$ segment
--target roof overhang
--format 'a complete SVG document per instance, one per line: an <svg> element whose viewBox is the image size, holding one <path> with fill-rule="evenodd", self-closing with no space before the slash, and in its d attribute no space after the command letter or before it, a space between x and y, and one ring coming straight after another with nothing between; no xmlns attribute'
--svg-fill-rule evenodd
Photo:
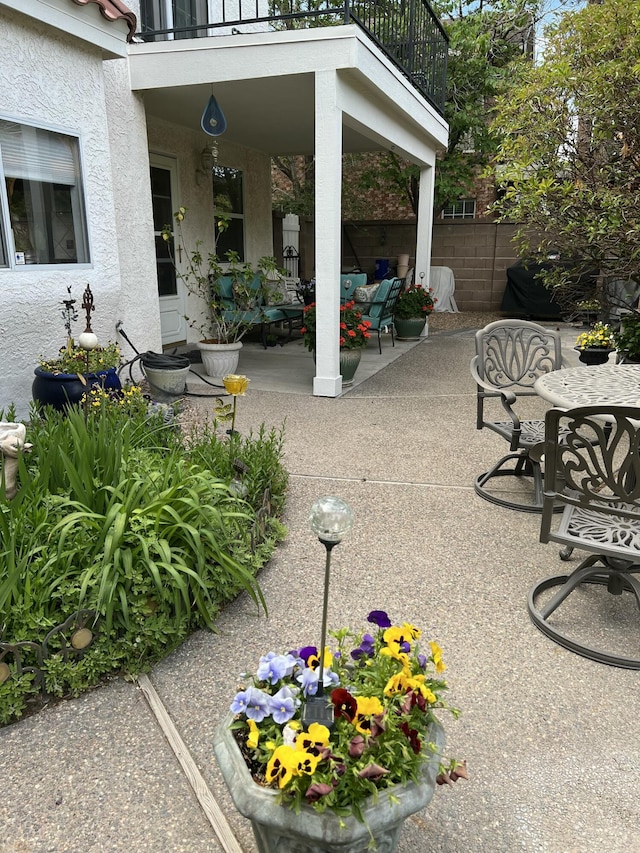
<svg viewBox="0 0 640 853"><path fill-rule="evenodd" d="M130 32L132 20L135 28L135 16L118 0L117 8L107 1L83 0L79 3L75 0L0 0L0 9L6 7L36 20L53 28L78 38L100 49L104 59L127 57L127 37Z"/></svg>
<svg viewBox="0 0 640 853"><path fill-rule="evenodd" d="M228 120L224 140L274 154L314 154L315 73L335 69L347 94L343 104L343 151L348 152L374 151L393 148L417 161L423 160L419 150L425 145L435 151L447 145L448 124L358 27L351 25L302 30L256 33L130 45L129 53L131 89L144 92L146 113L187 128L199 128L202 111L213 92ZM411 139L421 141L412 146Z"/></svg>

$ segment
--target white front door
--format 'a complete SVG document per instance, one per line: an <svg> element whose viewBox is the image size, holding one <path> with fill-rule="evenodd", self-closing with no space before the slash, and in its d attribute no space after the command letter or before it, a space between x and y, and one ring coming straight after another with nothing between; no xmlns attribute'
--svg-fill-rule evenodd
<svg viewBox="0 0 640 853"><path fill-rule="evenodd" d="M167 244L162 237L162 230L165 225L174 226L173 213L175 209L176 189L176 164L173 159L151 154L150 160L151 184L158 285L162 340L163 346L186 342L187 334L185 315L185 285L177 274L172 257L180 271L180 258L176 256L175 247Z"/></svg>

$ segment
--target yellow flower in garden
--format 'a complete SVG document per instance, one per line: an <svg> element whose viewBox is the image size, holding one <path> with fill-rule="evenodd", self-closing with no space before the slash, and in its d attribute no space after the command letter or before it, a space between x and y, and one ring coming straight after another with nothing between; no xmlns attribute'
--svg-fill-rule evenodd
<svg viewBox="0 0 640 853"><path fill-rule="evenodd" d="M409 688L414 692L420 693L427 702L431 704L435 703L438 699L435 695L425 684L426 679L424 675L417 675L407 680Z"/></svg>
<svg viewBox="0 0 640 853"><path fill-rule="evenodd" d="M296 744L296 750L302 750L307 751L314 750L318 750L329 745L330 739L330 731L326 726L316 723L312 723L309 727L307 733L302 733L297 737Z"/></svg>
<svg viewBox="0 0 640 853"><path fill-rule="evenodd" d="M259 730L257 724L253 720L249 719L247 721L249 729L249 734L246 740L246 746L251 749L256 749L258 745L259 739Z"/></svg>
<svg viewBox="0 0 640 853"><path fill-rule="evenodd" d="M403 623L402 627L393 626L387 629L383 635L383 639L389 649L396 653L409 652L412 641L419 639L421 635L421 631L410 623ZM398 654L392 654L394 658Z"/></svg>
<svg viewBox="0 0 640 853"><path fill-rule="evenodd" d="M313 775L321 758L320 756L304 750L297 750L297 762L295 772L294 770L295 775Z"/></svg>
<svg viewBox="0 0 640 853"><path fill-rule="evenodd" d="M403 667L402 671L396 674L389 679L383 693L387 696L390 696L397 693L406 693L409 688L410 669L407 667Z"/></svg>
<svg viewBox="0 0 640 853"><path fill-rule="evenodd" d="M356 697L357 705L356 715L353 722L357 730L363 734L369 734L371 730L371 718L377 715L382 715L384 712L384 708L380 701L377 697L371 697L360 696Z"/></svg>
<svg viewBox="0 0 640 853"><path fill-rule="evenodd" d="M269 784L274 784L277 780L279 788L283 788L290 782L293 777L294 773L298 774L298 763L299 757L293 747L286 745L281 745L275 749L268 763L266 773L266 779Z"/></svg>
<svg viewBox="0 0 640 853"><path fill-rule="evenodd" d="M246 376L242 375L228 374L223 379L224 386L227 393L234 396L243 396L246 392L250 380Z"/></svg>
<svg viewBox="0 0 640 853"><path fill-rule="evenodd" d="M432 654L432 658L435 666L436 671L440 674L444 672L446 668L442 660L442 651L438 644L431 640L430 645Z"/></svg>

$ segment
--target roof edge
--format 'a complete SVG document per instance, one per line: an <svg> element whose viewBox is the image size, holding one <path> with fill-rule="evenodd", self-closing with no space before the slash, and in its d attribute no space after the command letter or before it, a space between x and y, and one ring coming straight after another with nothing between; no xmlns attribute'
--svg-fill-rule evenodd
<svg viewBox="0 0 640 853"><path fill-rule="evenodd" d="M127 37L127 42L132 43L137 27L137 19L135 14L120 0L72 0L76 5L85 6L91 3L95 3L99 8L100 14L108 21L114 21L122 19L126 21L129 31Z"/></svg>

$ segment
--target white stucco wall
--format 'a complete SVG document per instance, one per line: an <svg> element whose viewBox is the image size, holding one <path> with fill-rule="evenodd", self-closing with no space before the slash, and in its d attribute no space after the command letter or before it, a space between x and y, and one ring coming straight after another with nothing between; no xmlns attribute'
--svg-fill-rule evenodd
<svg viewBox="0 0 640 853"><path fill-rule="evenodd" d="M104 63L105 90L107 94L106 107L109 131L115 214L113 237L118 253L120 268L120 287L118 319L122 321L124 330L138 352L162 351L151 194L145 111L142 95L129 90L127 60L116 59ZM118 338L124 359L129 360L135 354L124 339Z"/></svg>
<svg viewBox="0 0 640 853"><path fill-rule="evenodd" d="M0 288L2 295L0 318L0 409L14 401L22 417L28 412L33 371L40 355L53 356L64 342L65 332L61 316L61 303L68 285L80 303L85 285L90 283L96 301L92 324L101 341L115 340L115 323L120 317L120 283L118 242L115 236L115 217L102 59L100 53L81 41L9 10L2 9L0 25L0 116L78 134L80 138L91 257L91 265L45 270L27 266L14 270L0 268ZM75 328L76 333L83 331L79 320Z"/></svg>
<svg viewBox="0 0 640 853"><path fill-rule="evenodd" d="M153 153L174 159L177 165L178 191L175 208L183 204L188 210L183 227L187 247L194 249L196 241L202 241L201 251L205 254L213 250L212 182L210 174L202 174L200 160L202 149L211 145L212 139L199 130L192 130L147 115L149 150ZM223 137L218 137L218 164L243 170L244 189L245 241L246 260L255 263L261 256L273 254L273 237L271 203L271 173L269 156L261 152L226 143ZM189 317L198 317L202 309L194 295L187 294L186 313ZM188 337L191 342L197 340L197 332L189 328Z"/></svg>

